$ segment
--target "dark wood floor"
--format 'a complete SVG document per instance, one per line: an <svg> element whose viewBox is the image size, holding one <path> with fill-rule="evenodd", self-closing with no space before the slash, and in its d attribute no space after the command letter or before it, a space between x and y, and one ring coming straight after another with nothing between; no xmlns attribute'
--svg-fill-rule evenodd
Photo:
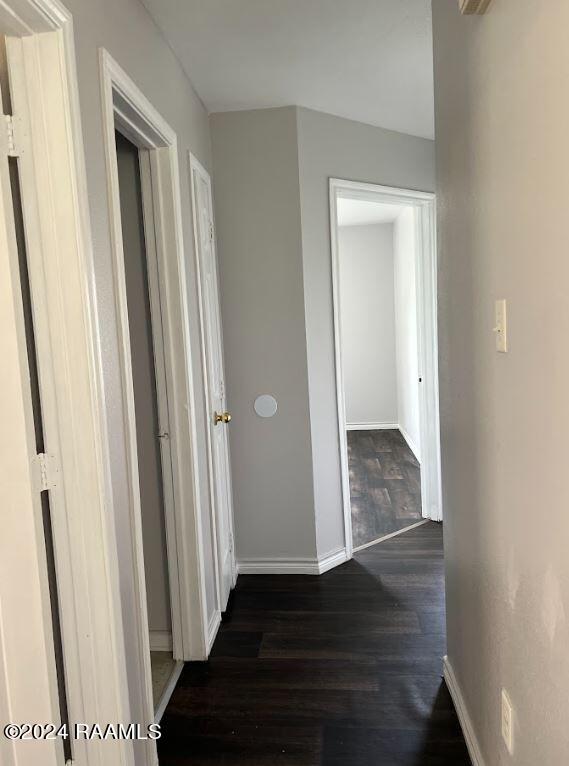
<svg viewBox="0 0 569 766"><path fill-rule="evenodd" d="M354 548L421 521L421 493L419 464L399 430L378 430L374 431L347 431L353 535Z"/></svg>
<svg viewBox="0 0 569 766"><path fill-rule="evenodd" d="M162 721L163 736L159 743L160 766L469 766L469 760L452 702L441 676L445 648L442 527L431 522L359 553L355 559L321 576L239 576L230 613L222 626L208 663L187 663Z"/></svg>

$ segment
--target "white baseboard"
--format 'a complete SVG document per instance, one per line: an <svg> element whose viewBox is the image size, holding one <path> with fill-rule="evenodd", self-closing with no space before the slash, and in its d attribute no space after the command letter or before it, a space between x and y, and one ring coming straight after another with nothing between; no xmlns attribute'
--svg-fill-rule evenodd
<svg viewBox="0 0 569 766"><path fill-rule="evenodd" d="M158 651L171 652L173 649L172 633L168 631L154 631L150 630L150 651Z"/></svg>
<svg viewBox="0 0 569 766"><path fill-rule="evenodd" d="M346 424L346 431L363 430L399 430L411 450L418 461L420 462L420 450L408 433L399 423L371 422L352 422Z"/></svg>
<svg viewBox="0 0 569 766"><path fill-rule="evenodd" d="M239 574L289 574L320 575L341 564L347 560L346 550L342 548L317 559L286 559L282 558L268 559L243 559L238 562L238 568Z"/></svg>
<svg viewBox="0 0 569 766"><path fill-rule="evenodd" d="M398 428L403 437L419 463L421 462L420 451L418 447L415 443L411 438L407 431L399 424Z"/></svg>
<svg viewBox="0 0 569 766"><path fill-rule="evenodd" d="M348 431L353 430L395 430L399 429L399 425L397 423L381 422L352 422L346 424L346 428Z"/></svg>
<svg viewBox="0 0 569 766"><path fill-rule="evenodd" d="M465 704L463 696L452 667L447 656L443 659L444 677L455 707L473 766L485 766L485 764L472 723Z"/></svg>
<svg viewBox="0 0 569 766"><path fill-rule="evenodd" d="M221 622L221 613L216 610L210 618L208 626L207 646L206 651L208 657L218 632Z"/></svg>
<svg viewBox="0 0 569 766"><path fill-rule="evenodd" d="M382 536L362 545L353 548L353 552L356 553L400 535L428 523L430 519L423 519L422 521L412 524L394 532Z"/></svg>
<svg viewBox="0 0 569 766"><path fill-rule="evenodd" d="M318 570L317 574L322 574L344 563L348 560L347 554L345 548L341 548L328 554L318 559Z"/></svg>
<svg viewBox="0 0 569 766"><path fill-rule="evenodd" d="M311 559L286 559L282 558L268 559L243 559L238 561L238 570L239 574L318 574L318 564L317 560Z"/></svg>

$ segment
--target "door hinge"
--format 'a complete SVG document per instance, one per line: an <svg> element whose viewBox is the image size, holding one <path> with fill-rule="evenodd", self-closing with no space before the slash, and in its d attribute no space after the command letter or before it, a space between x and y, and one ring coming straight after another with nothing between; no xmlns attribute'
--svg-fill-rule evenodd
<svg viewBox="0 0 569 766"><path fill-rule="evenodd" d="M2 122L3 122L1 139L2 145L2 150L5 155L15 157L21 156L24 150L22 145L24 144L22 126L22 122L19 117L11 115L2 115Z"/></svg>
<svg viewBox="0 0 569 766"><path fill-rule="evenodd" d="M213 242L214 236L214 229L213 222L210 222L209 225L209 231L210 241Z"/></svg>
<svg viewBox="0 0 569 766"><path fill-rule="evenodd" d="M43 453L39 453L35 457L33 461L36 491L40 492L57 487L59 471L55 456Z"/></svg>

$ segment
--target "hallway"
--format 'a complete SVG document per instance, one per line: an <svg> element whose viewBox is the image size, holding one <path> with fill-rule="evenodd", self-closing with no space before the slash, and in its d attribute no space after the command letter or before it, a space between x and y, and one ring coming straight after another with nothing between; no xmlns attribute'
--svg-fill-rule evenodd
<svg viewBox="0 0 569 766"><path fill-rule="evenodd" d="M163 736L159 743L160 766L417 766L467 766L470 762L452 703L441 676L445 650L442 527L431 522L359 553L352 561L320 577L248 575L238 579L231 610L218 635L209 663L187 663L162 721Z"/></svg>

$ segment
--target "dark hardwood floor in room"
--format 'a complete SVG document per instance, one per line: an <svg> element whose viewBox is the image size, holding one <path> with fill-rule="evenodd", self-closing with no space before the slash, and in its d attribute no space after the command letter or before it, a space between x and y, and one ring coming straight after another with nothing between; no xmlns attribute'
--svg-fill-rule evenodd
<svg viewBox="0 0 569 766"><path fill-rule="evenodd" d="M429 523L359 553L355 559L319 577L286 575L240 575L229 614L222 625L208 663L187 663L164 716L159 750L160 766L469 766L470 762L450 696L441 677L445 649L442 526Z"/></svg>
<svg viewBox="0 0 569 766"><path fill-rule="evenodd" d="M365 545L383 536L400 530L421 520L421 492L419 464L399 430L378 430L374 431L347 431L353 539L354 547Z"/></svg>

